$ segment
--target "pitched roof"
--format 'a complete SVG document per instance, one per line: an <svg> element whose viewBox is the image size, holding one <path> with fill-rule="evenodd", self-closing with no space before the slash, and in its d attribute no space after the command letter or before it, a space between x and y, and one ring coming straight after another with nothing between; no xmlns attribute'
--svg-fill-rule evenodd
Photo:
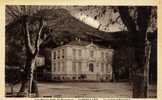
<svg viewBox="0 0 162 100"><path fill-rule="evenodd" d="M75 40L70 42L66 45L75 45L82 46L86 46L90 44L91 43L87 41Z"/></svg>
<svg viewBox="0 0 162 100"><path fill-rule="evenodd" d="M82 46L86 46L92 43L98 47L101 48L109 48L101 45L96 44L92 42L84 41L79 39L77 40L72 41L65 45L73 45Z"/></svg>

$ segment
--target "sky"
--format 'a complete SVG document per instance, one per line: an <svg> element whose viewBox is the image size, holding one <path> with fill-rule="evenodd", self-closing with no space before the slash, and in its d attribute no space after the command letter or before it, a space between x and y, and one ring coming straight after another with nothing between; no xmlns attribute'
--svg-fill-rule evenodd
<svg viewBox="0 0 162 100"><path fill-rule="evenodd" d="M62 7L70 11L71 15L83 22L95 28L99 28L98 27L101 23L101 26L99 30L107 32L112 32L125 30L125 27L122 25L118 23L111 24L108 26L105 25L110 22L111 18L110 20L111 17L114 21L119 15L119 13L112 13L111 11L107 10L104 16L100 18L96 19L94 18L96 14L97 15L99 12L99 10L94 8L95 7L89 7L91 8L87 10L85 6L77 6L79 7L67 6L69 7L65 6L67 7ZM84 9L82 10L80 12L80 9Z"/></svg>
<svg viewBox="0 0 162 100"><path fill-rule="evenodd" d="M73 16L76 18L89 25L95 28L99 28L97 27L101 24L100 23L99 21L94 19L94 18L87 16L86 15L86 14L77 13Z"/></svg>
<svg viewBox="0 0 162 100"><path fill-rule="evenodd" d="M100 18L94 19L95 15L97 15L102 8L104 6L98 6L96 7L100 9L98 9L94 8L97 6L80 6L72 7L74 6L69 6L67 7L66 5L65 9L68 9L74 17L91 26L95 28L99 28L98 27L101 23L101 28L100 26L99 30L107 32L125 31L127 31L127 29L125 25L123 23L120 17L120 14L117 12L113 12L112 9L107 9L111 7L107 6L106 7L106 11L105 15ZM155 32L153 31L157 30L157 18L153 17L154 18L151 18L150 24L147 30L147 32ZM156 17L157 16L156 13L157 13L156 9L153 10L156 10L151 13L154 13ZM112 24L111 22L112 20L114 21L116 22ZM118 18L118 22L115 21ZM90 7L89 8L89 9L86 8ZM109 24L108 26L106 25ZM80 10L81 9L83 10Z"/></svg>

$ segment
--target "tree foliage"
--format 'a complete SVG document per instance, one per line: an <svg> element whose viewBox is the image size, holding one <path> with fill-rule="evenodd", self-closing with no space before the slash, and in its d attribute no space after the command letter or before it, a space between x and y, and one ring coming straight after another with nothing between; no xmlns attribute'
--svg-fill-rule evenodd
<svg viewBox="0 0 162 100"><path fill-rule="evenodd" d="M43 16L33 16L34 13L28 5L28 7L24 6L7 6L8 10L7 9L8 13L10 10L10 16L12 12L12 15L12 16L16 18L13 20L17 23L20 23L17 25L22 25L18 28L20 29L19 32L21 33L19 37L21 38L17 40L14 38L12 38L12 39L17 42L13 42L16 43L18 42L16 41L21 41L22 38L23 40L23 42L22 49L24 46L25 50L25 58L26 56L24 71L22 77L23 77L21 83L21 87L19 91L19 93L24 92L26 88L26 84L30 81L29 90L30 93L34 91L36 94L37 96L38 94L38 88L36 82L33 78L33 75L35 67L35 60L37 55L38 55L41 43L43 42L46 37L47 30L44 29L46 29ZM10 33L11 33L18 34L11 31ZM11 28L12 24L11 25L9 28ZM9 38L11 37L9 36L8 36ZM13 24L15 24L14 22ZM9 41L8 39L7 41Z"/></svg>

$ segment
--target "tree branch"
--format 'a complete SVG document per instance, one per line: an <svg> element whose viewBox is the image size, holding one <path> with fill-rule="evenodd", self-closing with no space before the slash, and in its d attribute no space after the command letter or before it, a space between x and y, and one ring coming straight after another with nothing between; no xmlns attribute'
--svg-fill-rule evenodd
<svg viewBox="0 0 162 100"><path fill-rule="evenodd" d="M44 25L42 17L40 20L39 31L36 37L35 48L34 55L36 55L39 50L39 47L41 43L41 35Z"/></svg>
<svg viewBox="0 0 162 100"><path fill-rule="evenodd" d="M137 22L139 29L139 31L145 34L149 25L149 22L151 14L151 8L149 7L139 7L137 8L138 14L137 12L138 16L137 14L138 18L137 16Z"/></svg>
<svg viewBox="0 0 162 100"><path fill-rule="evenodd" d="M136 29L136 25L132 18L131 17L128 10L128 7L126 7L120 6L122 7L118 7L120 16L123 22L126 26L129 32L136 32L137 30Z"/></svg>
<svg viewBox="0 0 162 100"><path fill-rule="evenodd" d="M27 16L23 16L25 17L23 24L24 25L25 37L25 44L27 49L31 54L33 51L33 49L31 43L29 31L29 24L27 18Z"/></svg>
<svg viewBox="0 0 162 100"><path fill-rule="evenodd" d="M6 6L6 12L11 16L15 18L19 17L15 12L13 8L9 6Z"/></svg>

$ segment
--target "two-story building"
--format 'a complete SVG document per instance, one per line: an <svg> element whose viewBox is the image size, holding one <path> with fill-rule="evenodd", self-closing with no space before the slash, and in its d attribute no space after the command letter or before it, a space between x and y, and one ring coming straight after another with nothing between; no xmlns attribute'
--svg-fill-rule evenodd
<svg viewBox="0 0 162 100"><path fill-rule="evenodd" d="M81 41L80 39L73 41L65 45L63 45L53 49L51 52L51 68L52 80L56 80L58 79L67 81L70 80L77 80L81 81L85 80L94 81L110 81L112 78L112 65L113 49L99 46L100 45L97 45L92 42Z"/></svg>

